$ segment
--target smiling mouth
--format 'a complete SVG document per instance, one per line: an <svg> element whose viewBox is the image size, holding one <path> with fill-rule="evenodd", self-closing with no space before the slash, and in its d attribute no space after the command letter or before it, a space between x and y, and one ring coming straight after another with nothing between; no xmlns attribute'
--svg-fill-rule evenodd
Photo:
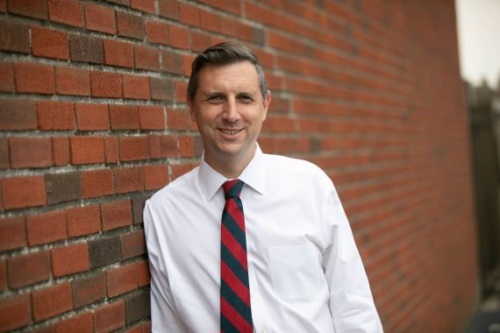
<svg viewBox="0 0 500 333"><path fill-rule="evenodd" d="M242 131L242 129L230 129L218 128L218 130L224 134L229 135L235 135Z"/></svg>

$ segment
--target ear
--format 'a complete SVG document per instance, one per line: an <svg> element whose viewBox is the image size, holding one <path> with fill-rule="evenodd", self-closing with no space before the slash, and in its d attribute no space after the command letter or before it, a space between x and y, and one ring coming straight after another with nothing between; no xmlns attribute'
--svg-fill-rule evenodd
<svg viewBox="0 0 500 333"><path fill-rule="evenodd" d="M263 117L262 121L266 121L265 120L267 116L268 109L271 102L271 92L269 89L266 93L265 97L263 101Z"/></svg>

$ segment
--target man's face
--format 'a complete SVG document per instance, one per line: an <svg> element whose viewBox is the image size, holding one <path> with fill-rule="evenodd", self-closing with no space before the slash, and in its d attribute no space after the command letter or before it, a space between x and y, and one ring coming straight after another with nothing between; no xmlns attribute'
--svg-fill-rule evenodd
<svg viewBox="0 0 500 333"><path fill-rule="evenodd" d="M246 60L229 65L204 67L198 74L198 88L193 100L189 104L191 115L196 122L204 144L206 162L213 167L234 162L242 164L248 163L254 155L256 140L262 128L262 124L265 119L271 98L268 92L264 100L259 86L258 74L254 65Z"/></svg>

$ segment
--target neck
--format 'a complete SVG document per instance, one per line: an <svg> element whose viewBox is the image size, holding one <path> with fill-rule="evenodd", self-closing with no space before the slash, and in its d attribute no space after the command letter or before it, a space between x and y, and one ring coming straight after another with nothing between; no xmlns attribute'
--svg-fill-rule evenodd
<svg viewBox="0 0 500 333"><path fill-rule="evenodd" d="M217 158L213 156L207 152L205 152L205 162L210 165L213 169L225 177L229 179L235 179L239 177L243 171L251 161L255 155L256 147L251 153L244 156L240 156L236 155L230 156L227 155Z"/></svg>

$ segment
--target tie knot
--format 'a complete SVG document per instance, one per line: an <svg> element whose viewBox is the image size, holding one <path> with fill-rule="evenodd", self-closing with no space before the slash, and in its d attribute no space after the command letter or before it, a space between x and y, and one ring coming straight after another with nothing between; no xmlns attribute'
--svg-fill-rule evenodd
<svg viewBox="0 0 500 333"><path fill-rule="evenodd" d="M244 182L238 179L234 179L234 180L227 181L222 185L226 199L237 197L240 195Z"/></svg>

